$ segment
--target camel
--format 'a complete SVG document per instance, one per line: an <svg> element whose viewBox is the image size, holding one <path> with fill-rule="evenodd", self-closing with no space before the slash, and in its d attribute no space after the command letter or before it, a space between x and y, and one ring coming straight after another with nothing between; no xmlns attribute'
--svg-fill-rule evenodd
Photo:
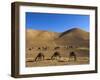
<svg viewBox="0 0 100 80"><path fill-rule="evenodd" d="M69 56L69 60L70 62L71 58L74 58L74 61L76 61L76 56L75 52L71 52Z"/></svg>
<svg viewBox="0 0 100 80"><path fill-rule="evenodd" d="M35 59L35 61L39 61L44 60L44 55L41 53L39 53Z"/></svg>
<svg viewBox="0 0 100 80"><path fill-rule="evenodd" d="M55 47L54 50L58 50L60 47Z"/></svg>
<svg viewBox="0 0 100 80"><path fill-rule="evenodd" d="M47 49L47 47L42 47L42 49L46 51Z"/></svg>
<svg viewBox="0 0 100 80"><path fill-rule="evenodd" d="M56 60L61 57L59 53L60 52L56 52L52 55L51 60Z"/></svg>

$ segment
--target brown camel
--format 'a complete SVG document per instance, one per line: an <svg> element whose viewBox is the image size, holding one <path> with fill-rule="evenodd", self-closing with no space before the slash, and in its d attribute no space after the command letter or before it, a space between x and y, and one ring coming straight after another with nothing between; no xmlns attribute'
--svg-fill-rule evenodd
<svg viewBox="0 0 100 80"><path fill-rule="evenodd" d="M39 53L35 59L35 61L39 61L44 60L44 55L41 53Z"/></svg>
<svg viewBox="0 0 100 80"><path fill-rule="evenodd" d="M71 52L69 56L69 60L70 62L71 58L75 59L72 61L76 61L76 56L75 52Z"/></svg>
<svg viewBox="0 0 100 80"><path fill-rule="evenodd" d="M59 52L55 52L51 57L52 60L56 60L61 57Z"/></svg>

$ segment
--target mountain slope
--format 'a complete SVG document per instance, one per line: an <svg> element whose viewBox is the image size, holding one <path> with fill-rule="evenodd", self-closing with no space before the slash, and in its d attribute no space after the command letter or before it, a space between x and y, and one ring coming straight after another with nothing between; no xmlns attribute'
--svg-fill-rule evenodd
<svg viewBox="0 0 100 80"><path fill-rule="evenodd" d="M89 38L89 33L85 31L78 28L75 28L71 29L62 33L59 37L62 38L68 38L66 37L70 38L68 37L74 37L86 40L90 39ZM66 36L66 34L67 34L67 35Z"/></svg>
<svg viewBox="0 0 100 80"><path fill-rule="evenodd" d="M26 36L27 38L25 39L31 38L29 39L36 40L38 39L43 40L52 40L59 36L60 33L52 32L45 31L39 30L32 30L30 29L26 31Z"/></svg>
<svg viewBox="0 0 100 80"><path fill-rule="evenodd" d="M75 28L71 29L60 34L60 35L57 41L56 40L57 44L61 44L65 45L69 44L70 45L78 45L83 46L81 45L85 46L89 46L89 32L87 32L78 28Z"/></svg>
<svg viewBox="0 0 100 80"><path fill-rule="evenodd" d="M87 32L78 28L75 28L71 29L61 33L53 32L44 31L40 30L30 30L32 29L26 30L26 44L31 44L44 45L42 44L47 45L65 45L63 46L68 45L75 45L88 47L89 45L89 32Z"/></svg>

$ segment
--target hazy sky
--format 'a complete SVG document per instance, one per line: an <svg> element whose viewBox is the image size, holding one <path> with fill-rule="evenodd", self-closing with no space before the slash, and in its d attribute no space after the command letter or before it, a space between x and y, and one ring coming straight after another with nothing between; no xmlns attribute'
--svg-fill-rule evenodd
<svg viewBox="0 0 100 80"><path fill-rule="evenodd" d="M80 28L86 31L89 31L89 20L90 22L89 17L90 19L89 15L82 15L68 14L58 14L44 13L40 13L26 12L26 29L31 29L40 30L44 30L56 32L62 32L72 28L77 28L75 27Z"/></svg>

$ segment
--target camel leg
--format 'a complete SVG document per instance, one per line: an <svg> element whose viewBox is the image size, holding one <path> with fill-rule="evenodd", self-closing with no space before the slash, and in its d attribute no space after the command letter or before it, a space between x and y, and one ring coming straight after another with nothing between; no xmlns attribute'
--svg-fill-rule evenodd
<svg viewBox="0 0 100 80"><path fill-rule="evenodd" d="M37 57L36 56L35 61L37 61Z"/></svg>
<svg viewBox="0 0 100 80"><path fill-rule="evenodd" d="M53 56L52 55L51 60L53 60Z"/></svg>
<svg viewBox="0 0 100 80"><path fill-rule="evenodd" d="M70 57L69 56L68 63L70 61Z"/></svg>
<svg viewBox="0 0 100 80"><path fill-rule="evenodd" d="M76 61L76 56L74 56L74 61Z"/></svg>

